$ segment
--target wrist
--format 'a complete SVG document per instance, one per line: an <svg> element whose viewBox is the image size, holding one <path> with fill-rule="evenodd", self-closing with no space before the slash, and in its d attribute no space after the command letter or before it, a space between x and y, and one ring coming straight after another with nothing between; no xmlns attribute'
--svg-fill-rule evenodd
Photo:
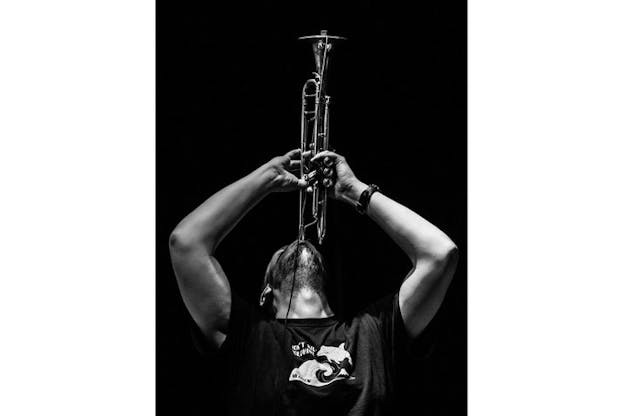
<svg viewBox="0 0 624 416"><path fill-rule="evenodd" d="M261 196L265 196L269 194L274 191L276 178L276 173L274 168L270 164L266 163L255 170L248 175L249 180L254 184Z"/></svg>
<svg viewBox="0 0 624 416"><path fill-rule="evenodd" d="M369 204L373 194L379 191L379 187L374 184L369 184L366 190L362 192L359 198L358 203L356 206L356 210L361 214L366 214L368 209Z"/></svg>
<svg viewBox="0 0 624 416"><path fill-rule="evenodd" d="M350 205L356 207L358 203L360 197L362 193L367 189L368 185L358 180L356 180L347 186L342 199Z"/></svg>

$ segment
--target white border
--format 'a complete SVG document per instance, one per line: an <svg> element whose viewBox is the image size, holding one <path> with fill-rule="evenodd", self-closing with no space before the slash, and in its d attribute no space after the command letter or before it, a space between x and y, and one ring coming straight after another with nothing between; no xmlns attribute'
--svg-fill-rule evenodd
<svg viewBox="0 0 624 416"><path fill-rule="evenodd" d="M155 149L154 62L155 18L153 1L117 0L102 2L8 0L0 4L0 233L0 415L154 415L155 399L154 298L154 171Z"/></svg>
<svg viewBox="0 0 624 416"><path fill-rule="evenodd" d="M2 195L0 222L0 327L3 335L0 344L0 413L10 415L152 415L154 409L154 2L133 0L98 2L21 0L0 3L0 188ZM624 414L624 402L620 399L623 362L621 237L624 233L622 192L624 123L623 9L620 1L569 2L548 0L516 2L473 0L469 8L469 415Z"/></svg>
<svg viewBox="0 0 624 416"><path fill-rule="evenodd" d="M535 1L509 2L477 0L469 3L469 415L623 415L624 403L621 398L624 361L622 237L624 233L624 162L624 46L623 3L618 1Z"/></svg>

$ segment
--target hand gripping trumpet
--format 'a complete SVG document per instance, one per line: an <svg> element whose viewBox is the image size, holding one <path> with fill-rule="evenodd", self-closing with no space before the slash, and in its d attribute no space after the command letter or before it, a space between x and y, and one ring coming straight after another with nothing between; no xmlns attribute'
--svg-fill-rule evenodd
<svg viewBox="0 0 624 416"><path fill-rule="evenodd" d="M301 128L301 152L311 151L311 157L324 150L329 150L329 111L330 97L326 93L327 76L330 52L337 42L345 39L344 37L328 35L326 30L322 30L320 35L305 36L298 38L312 44L316 69L312 77L305 82L302 91ZM308 181L309 185L308 189L299 191L299 241L304 241L307 228L316 225L318 243L321 245L326 234L327 200L328 189L334 185L335 177L335 170L330 160L327 158L320 163L313 164L308 161L300 163L300 177Z"/></svg>

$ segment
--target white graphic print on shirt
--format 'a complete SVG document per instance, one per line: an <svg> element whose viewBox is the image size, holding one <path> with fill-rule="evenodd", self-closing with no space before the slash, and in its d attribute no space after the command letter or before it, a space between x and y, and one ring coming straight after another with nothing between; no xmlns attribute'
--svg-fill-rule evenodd
<svg viewBox="0 0 624 416"><path fill-rule="evenodd" d="M339 380L354 379L350 374L352 370L353 363L349 352L344 349L345 343L340 344L338 347L328 346L321 346L317 352L315 347L304 342L300 342L292 346L293 354L298 357L309 355L311 358L302 363L300 366L293 369L289 377L289 381L299 381L311 386L317 387L324 386Z"/></svg>

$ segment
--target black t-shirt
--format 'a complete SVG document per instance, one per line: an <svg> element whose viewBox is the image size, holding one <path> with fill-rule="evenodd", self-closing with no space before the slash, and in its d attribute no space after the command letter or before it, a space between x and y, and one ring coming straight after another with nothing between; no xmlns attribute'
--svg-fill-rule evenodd
<svg viewBox="0 0 624 416"><path fill-rule="evenodd" d="M408 342L398 304L398 293L382 299L349 318L289 319L285 325L284 320L269 317L233 294L228 335L215 357L215 370L220 372L226 407L231 415L375 415L392 415L395 372L402 362Z"/></svg>

